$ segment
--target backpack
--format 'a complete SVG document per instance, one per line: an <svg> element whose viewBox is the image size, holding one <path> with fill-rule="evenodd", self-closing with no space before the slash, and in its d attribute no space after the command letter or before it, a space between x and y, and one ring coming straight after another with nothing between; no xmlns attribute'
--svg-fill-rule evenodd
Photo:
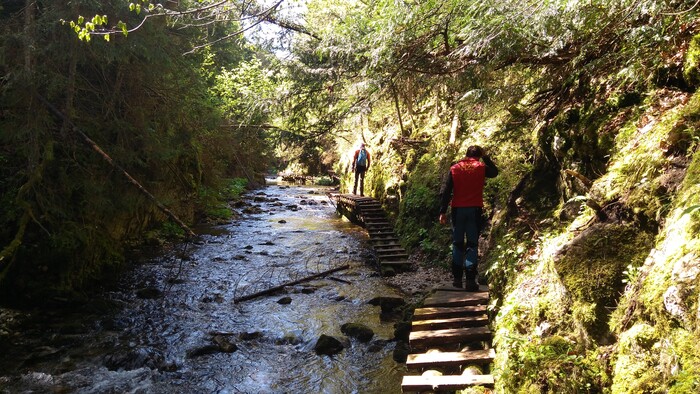
<svg viewBox="0 0 700 394"><path fill-rule="evenodd" d="M366 167L367 163L367 153L365 149L361 149L358 155L357 161L356 164L357 166Z"/></svg>

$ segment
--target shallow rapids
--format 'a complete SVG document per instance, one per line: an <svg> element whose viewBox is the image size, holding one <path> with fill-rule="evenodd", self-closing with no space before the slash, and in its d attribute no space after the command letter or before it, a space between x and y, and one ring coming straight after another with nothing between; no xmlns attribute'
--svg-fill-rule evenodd
<svg viewBox="0 0 700 394"><path fill-rule="evenodd" d="M340 219L322 189L273 185L248 196L248 205L238 208L244 214L231 224L199 228L200 241L174 248L173 252L134 266L119 279L118 291L106 292L92 304L68 310L34 312L0 311L0 353L0 392L139 393L399 393L404 366L393 361L393 322L381 320L379 307L367 303L377 296L398 296L366 262L369 253L364 242L366 235L361 228ZM281 292L234 304L234 299L346 264L351 268L287 288ZM364 323L376 333L368 344L341 334L340 326L348 322ZM318 356L313 349L321 334L335 336L346 348L335 356ZM221 343L232 347L221 352ZM290 303L278 303L287 296Z"/></svg>

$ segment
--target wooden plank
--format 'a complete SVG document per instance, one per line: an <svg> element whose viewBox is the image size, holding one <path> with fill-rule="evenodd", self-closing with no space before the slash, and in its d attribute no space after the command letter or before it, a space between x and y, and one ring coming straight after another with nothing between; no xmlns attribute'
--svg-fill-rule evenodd
<svg viewBox="0 0 700 394"><path fill-rule="evenodd" d="M412 263L406 260L400 260L396 261L381 261L380 264L383 265L395 266L404 265L408 265L412 264Z"/></svg>
<svg viewBox="0 0 700 394"><path fill-rule="evenodd" d="M374 247L375 251L379 254L384 253L401 253L401 252L405 253L405 249L398 247L392 246L388 248L382 248Z"/></svg>
<svg viewBox="0 0 700 394"><path fill-rule="evenodd" d="M404 376L402 383L402 392L434 390L432 391L452 391L477 386L493 387L494 383L494 379L492 375L446 375L444 376Z"/></svg>
<svg viewBox="0 0 700 394"><path fill-rule="evenodd" d="M383 225L369 224L371 225L366 225L368 232L393 232L393 227L388 225Z"/></svg>
<svg viewBox="0 0 700 394"><path fill-rule="evenodd" d="M487 292L459 292L451 291L437 292L426 299L423 304L424 307L444 307L467 306L484 304L488 303L489 296Z"/></svg>
<svg viewBox="0 0 700 394"><path fill-rule="evenodd" d="M409 334L409 343L411 347L423 348L432 345L441 345L485 340L489 340L492 334L488 327L483 326L479 327L475 327L448 329L425 331L414 331Z"/></svg>
<svg viewBox="0 0 700 394"><path fill-rule="evenodd" d="M476 305L472 306L452 307L425 307L414 309L414 318L419 318L425 320L430 319L445 318L483 314L487 312L487 305Z"/></svg>
<svg viewBox="0 0 700 394"><path fill-rule="evenodd" d="M378 231L376 232L371 230L367 232L371 237L375 238L379 238L384 237L384 238L389 237L394 237L396 236L394 232L390 230L386 231Z"/></svg>
<svg viewBox="0 0 700 394"><path fill-rule="evenodd" d="M434 368L460 366L470 364L474 364L483 365L491 363L495 357L495 351L492 349L486 349L484 350L478 350L458 352L438 352L414 354L409 354L406 363L407 368Z"/></svg>
<svg viewBox="0 0 700 394"><path fill-rule="evenodd" d="M389 259L387 260L403 258L404 259L408 257L407 253L401 253L386 251L378 251L376 254L378 258L383 259Z"/></svg>
<svg viewBox="0 0 700 394"><path fill-rule="evenodd" d="M379 238L375 238L373 239L371 238L368 240L374 244L387 244L394 243L398 242L398 238L394 237L383 237Z"/></svg>
<svg viewBox="0 0 700 394"><path fill-rule="evenodd" d="M378 250L383 248L384 249L401 248L402 250L406 250L405 249L399 242L392 242L394 243L388 242L384 242L386 243L376 245L372 247Z"/></svg>
<svg viewBox="0 0 700 394"><path fill-rule="evenodd" d="M414 320L412 323L412 330L417 331L432 329L432 330L450 328L471 327L488 325L488 317L485 315L480 315L476 316L466 316L447 318L441 318L421 320Z"/></svg>
<svg viewBox="0 0 700 394"><path fill-rule="evenodd" d="M436 293L438 291L450 291L463 292L467 292L467 290L463 288L449 287L440 287L435 289ZM479 285L479 291L482 292L488 292L489 290L488 285L482 285Z"/></svg>

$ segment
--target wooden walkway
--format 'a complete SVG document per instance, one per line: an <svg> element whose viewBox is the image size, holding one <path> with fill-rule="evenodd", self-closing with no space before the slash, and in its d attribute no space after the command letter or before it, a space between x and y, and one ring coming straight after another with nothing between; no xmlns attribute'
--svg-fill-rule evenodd
<svg viewBox="0 0 700 394"><path fill-rule="evenodd" d="M467 292L461 289L453 288L438 289L426 299L422 307L415 309L409 341L411 350L406 363L409 372L403 377L402 392L448 392L481 385L487 393L493 392L494 378L488 371L495 354L490 344L491 336L486 313L489 296L487 286L481 286L480 292Z"/></svg>
<svg viewBox="0 0 700 394"><path fill-rule="evenodd" d="M395 234L393 228L379 202L371 197L364 197L353 194L334 194L330 193L330 198L336 201L337 210L352 221L365 227L370 238L370 242L375 252L381 268L389 267L398 268L409 266L408 256L403 246L399 243L399 239Z"/></svg>

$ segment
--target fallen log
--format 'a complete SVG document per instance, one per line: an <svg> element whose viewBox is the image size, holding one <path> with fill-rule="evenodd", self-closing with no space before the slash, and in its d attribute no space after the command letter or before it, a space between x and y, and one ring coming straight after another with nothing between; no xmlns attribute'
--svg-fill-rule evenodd
<svg viewBox="0 0 700 394"><path fill-rule="evenodd" d="M352 282L339 278L330 276L328 279L343 283L348 284L352 284Z"/></svg>
<svg viewBox="0 0 700 394"><path fill-rule="evenodd" d="M314 279L325 276L332 273L350 268L348 264L335 268L325 271L309 276L296 280L284 283L280 285L247 295L238 298L234 297L233 303L237 303L259 297L259 296L268 295L280 290L287 286L290 286Z"/></svg>

